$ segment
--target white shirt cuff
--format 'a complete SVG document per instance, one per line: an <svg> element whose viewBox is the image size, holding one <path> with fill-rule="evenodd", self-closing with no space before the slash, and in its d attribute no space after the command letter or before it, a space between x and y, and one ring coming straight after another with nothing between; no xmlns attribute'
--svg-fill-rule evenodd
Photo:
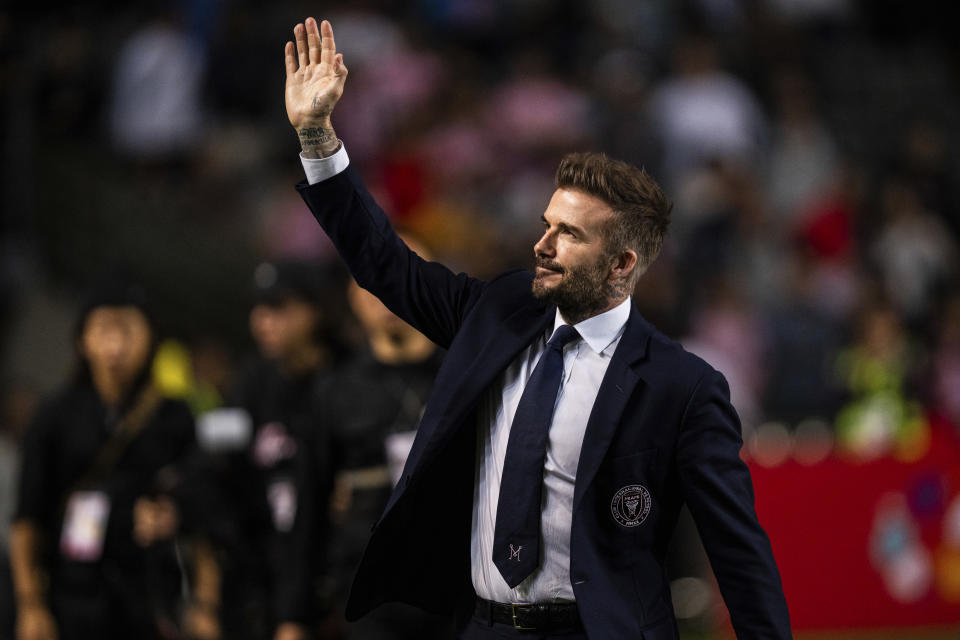
<svg viewBox="0 0 960 640"><path fill-rule="evenodd" d="M333 177L344 171L349 165L349 159L345 147L341 141L339 149L333 154L325 158L314 159L312 158L305 158L301 152L300 157L306 177L307 181L311 185L323 181Z"/></svg>

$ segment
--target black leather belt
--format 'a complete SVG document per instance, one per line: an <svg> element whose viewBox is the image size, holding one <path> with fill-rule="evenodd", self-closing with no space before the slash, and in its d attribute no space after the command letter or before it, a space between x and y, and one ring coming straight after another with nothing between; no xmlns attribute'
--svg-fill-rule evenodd
<svg viewBox="0 0 960 640"><path fill-rule="evenodd" d="M475 609L475 617L488 623L499 623L509 625L519 630L533 630L547 632L566 630L576 631L583 629L576 603L510 604L500 603L477 598Z"/></svg>

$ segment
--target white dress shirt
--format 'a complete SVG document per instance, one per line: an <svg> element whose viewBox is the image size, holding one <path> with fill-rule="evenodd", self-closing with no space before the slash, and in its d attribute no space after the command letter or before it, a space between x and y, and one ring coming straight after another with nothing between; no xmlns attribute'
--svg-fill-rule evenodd
<svg viewBox="0 0 960 640"><path fill-rule="evenodd" d="M564 348L564 369L548 440L544 466L541 521L541 562L537 569L513 590L508 586L493 562L492 552L501 477L512 421L524 389L554 330L565 322L557 310L553 327L520 353L480 400L478 415L478 435L471 533L471 571L473 585L478 597L503 603L575 601L569 572L573 495L581 448L588 420L610 360L620 340L630 313L631 298L627 299L615 308L574 325L581 337ZM308 182L312 184L330 178L344 170L350 164L342 143L340 149L329 158L317 159L301 158Z"/></svg>
<svg viewBox="0 0 960 640"><path fill-rule="evenodd" d="M514 589L509 588L493 561L493 544L501 477L512 421L524 389L546 347L547 340L564 321L558 311L551 331L542 335L515 359L481 400L478 413L478 437L472 521L472 581L478 597L503 603L575 601L569 570L573 496L579 457L588 419L611 357L618 345L628 318L631 303L629 298L615 308L574 325L582 339L567 345L564 350L564 369L553 419L549 431L543 478L541 522L541 562L537 569Z"/></svg>

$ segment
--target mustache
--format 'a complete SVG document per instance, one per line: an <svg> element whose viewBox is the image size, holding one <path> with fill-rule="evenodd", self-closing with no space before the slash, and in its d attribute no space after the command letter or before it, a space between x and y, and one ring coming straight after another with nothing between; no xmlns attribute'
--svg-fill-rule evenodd
<svg viewBox="0 0 960 640"><path fill-rule="evenodd" d="M565 270L562 266L544 259L537 259L536 266L542 268L557 272L562 274Z"/></svg>

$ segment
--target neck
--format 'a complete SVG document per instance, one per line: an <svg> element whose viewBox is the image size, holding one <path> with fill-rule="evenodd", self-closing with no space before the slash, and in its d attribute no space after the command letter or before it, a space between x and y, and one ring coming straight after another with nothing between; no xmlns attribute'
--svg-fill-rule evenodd
<svg viewBox="0 0 960 640"><path fill-rule="evenodd" d="M104 405L114 408L118 407L126 395L129 391L130 383L119 380L114 376L104 371L91 371L91 376L94 388Z"/></svg>
<svg viewBox="0 0 960 640"><path fill-rule="evenodd" d="M420 362L425 360L431 356L435 349L435 345L421 333L413 331L399 333L380 332L369 336L369 345L374 358L381 363L391 365Z"/></svg>
<svg viewBox="0 0 960 640"><path fill-rule="evenodd" d="M591 309L571 310L559 308L560 315L566 323L571 325L575 325L585 320L602 314L615 308L624 302L630 296L621 296L623 297L610 298L603 304Z"/></svg>
<svg viewBox="0 0 960 640"><path fill-rule="evenodd" d="M294 350L289 355L280 361L280 367L283 372L292 376L298 376L318 368L327 361L328 355L324 348L315 344L311 344Z"/></svg>

